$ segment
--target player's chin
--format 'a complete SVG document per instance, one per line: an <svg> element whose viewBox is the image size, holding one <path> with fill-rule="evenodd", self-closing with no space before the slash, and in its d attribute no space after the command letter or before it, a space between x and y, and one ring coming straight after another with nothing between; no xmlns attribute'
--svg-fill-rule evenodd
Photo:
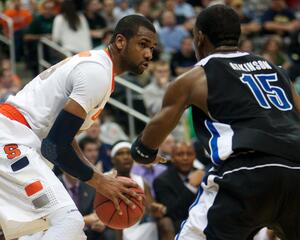
<svg viewBox="0 0 300 240"><path fill-rule="evenodd" d="M141 64L136 67L130 70L130 72L134 74L139 75L143 74L146 69L147 69L148 65L145 64Z"/></svg>
<svg viewBox="0 0 300 240"><path fill-rule="evenodd" d="M138 68L138 74L142 74L148 67L149 64L147 63L142 63L144 64L140 64Z"/></svg>

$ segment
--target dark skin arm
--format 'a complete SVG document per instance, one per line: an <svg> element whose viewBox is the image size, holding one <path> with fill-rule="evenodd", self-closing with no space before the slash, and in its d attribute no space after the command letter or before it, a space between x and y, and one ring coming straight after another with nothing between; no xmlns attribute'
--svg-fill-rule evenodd
<svg viewBox="0 0 300 240"><path fill-rule="evenodd" d="M141 140L143 144L152 149L158 149L160 144L162 143L167 136L176 126L186 108L191 105L195 105L202 110L207 113L207 84L206 77L204 71L202 67L195 67L184 74L180 76L173 82L169 86L164 96L162 107L161 111L148 123L143 132Z"/></svg>
<svg viewBox="0 0 300 240"><path fill-rule="evenodd" d="M100 193L113 201L116 208L120 213L119 200L121 198L124 202L132 207L134 204L128 199L128 195L132 196L137 197L137 194L130 190L130 188L138 186L136 184L120 179L115 176L109 175L104 175L93 166L85 157L81 151L77 144L76 145L73 140L72 146L80 159L88 165L92 167L94 171L93 177L86 183L88 184L96 189L96 191ZM80 118L85 119L87 115L84 109L75 100L69 99L65 105L64 110Z"/></svg>

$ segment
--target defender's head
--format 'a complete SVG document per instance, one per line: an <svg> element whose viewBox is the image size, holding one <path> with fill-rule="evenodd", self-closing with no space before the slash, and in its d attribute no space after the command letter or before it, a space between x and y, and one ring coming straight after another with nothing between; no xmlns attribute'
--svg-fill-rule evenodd
<svg viewBox="0 0 300 240"><path fill-rule="evenodd" d="M152 23L146 18L140 15L129 15L122 18L117 24L114 31L112 36L111 43L117 50L119 54L121 68L125 71L129 71L138 74L142 74L147 67L148 67L149 63L152 58L153 51L157 44L156 35L156 31Z"/></svg>
<svg viewBox="0 0 300 240"><path fill-rule="evenodd" d="M195 26L193 31L194 35L194 43L196 52L196 56L198 60L199 60L209 55L210 51L215 48L223 46L228 47L237 47L241 31L240 26L240 21L239 17L235 11L231 8L227 6L218 4L207 8L200 13L197 18Z"/></svg>

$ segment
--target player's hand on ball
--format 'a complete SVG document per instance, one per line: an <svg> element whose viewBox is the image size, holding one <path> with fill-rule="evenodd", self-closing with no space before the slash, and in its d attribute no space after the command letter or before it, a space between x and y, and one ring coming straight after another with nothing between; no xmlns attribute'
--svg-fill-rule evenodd
<svg viewBox="0 0 300 240"><path fill-rule="evenodd" d="M87 182L96 189L96 191L109 199L114 203L115 207L115 208L120 215L122 215L119 204L119 199L123 200L129 207L133 208L137 207L127 198L130 196L137 198L139 200L141 200L141 197L136 193L129 188L137 188L138 186L135 182L131 181L125 181L127 180L121 178L117 178L117 174L116 171L112 171L114 173L105 175L101 173L95 172L94 175L92 179Z"/></svg>

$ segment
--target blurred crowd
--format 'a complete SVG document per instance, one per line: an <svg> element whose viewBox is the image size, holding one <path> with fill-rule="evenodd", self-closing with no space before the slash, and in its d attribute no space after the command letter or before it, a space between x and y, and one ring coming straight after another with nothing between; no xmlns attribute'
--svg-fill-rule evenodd
<svg viewBox="0 0 300 240"><path fill-rule="evenodd" d="M127 73L122 76L126 80L138 85L144 89L142 95L133 94L133 106L140 112L152 117L159 111L164 93L169 83L177 76L191 69L197 61L193 49L192 29L197 15L202 9L214 4L228 4L240 15L242 35L240 41L240 50L260 55L286 70L299 93L300 93L300 0L294 0L0 0L0 9L2 13L12 18L14 35L16 62L25 64L25 71L33 77L39 73L37 48L39 40L43 37L49 38L70 52L75 54L84 50L105 48L110 40L114 27L120 18L129 14L142 14L152 21L157 31L159 44L154 54L153 62L142 76L137 76ZM90 239L142 239L146 239L149 233L151 239L173 239L175 234L179 230L180 222L187 217L188 208L192 203L204 173L209 167L209 161L200 143L196 141L191 122L191 113L187 110L180 124L161 147L160 152L169 160L166 165L140 166L134 164L129 154L129 149L119 149L112 157L111 150L119 140L128 140L128 118L126 114L107 106L101 122L96 122L86 134L79 136L78 140L83 151L90 160L106 173L116 168L120 175L129 176L135 179L147 193L146 213L141 222L130 230L114 231L105 227L93 212L92 203L95 192L86 185L55 169L86 219L86 230ZM5 101L9 95L17 93L24 85L23 72L13 72L7 49L4 45L0 45L0 102ZM124 87L117 85L113 97L126 104L126 92ZM44 56L52 63L56 63L60 58L48 49L44 49ZM4 21L0 19L0 33L8 37L8 27ZM137 133L143 129L144 123L136 123ZM274 239L269 232L259 239ZM70 190L74 186L78 187L76 191Z"/></svg>

